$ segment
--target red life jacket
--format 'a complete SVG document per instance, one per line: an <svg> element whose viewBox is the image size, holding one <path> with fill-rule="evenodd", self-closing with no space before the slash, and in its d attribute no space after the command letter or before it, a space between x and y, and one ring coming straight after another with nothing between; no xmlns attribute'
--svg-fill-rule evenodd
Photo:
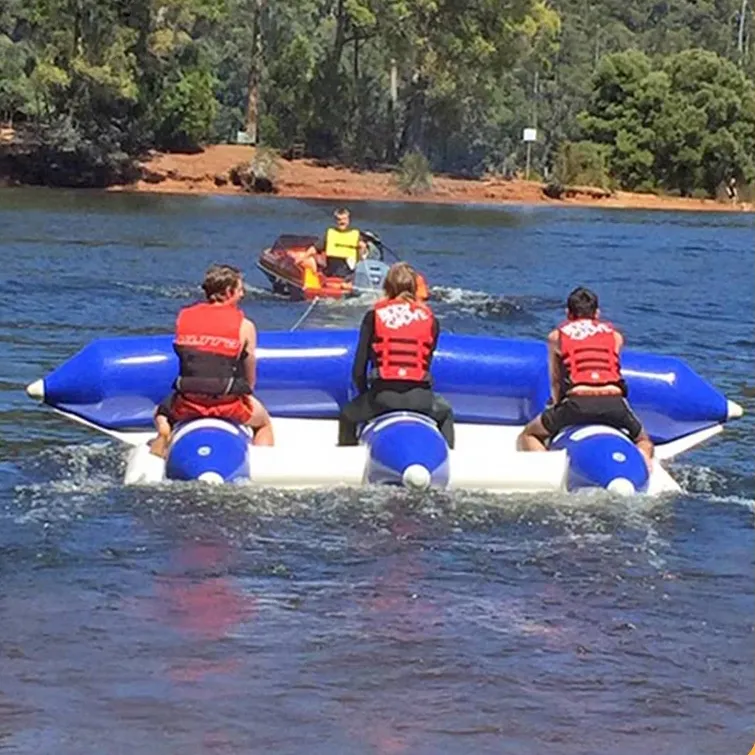
<svg viewBox="0 0 755 755"><path fill-rule="evenodd" d="M615 331L610 323L588 318L568 320L559 326L559 347L567 389L576 385L595 386L617 385L623 389L624 385L620 370L619 356L616 345Z"/></svg>
<svg viewBox="0 0 755 755"><path fill-rule="evenodd" d="M373 347L375 356L377 377L383 380L397 380L415 382L426 382L430 379L428 371L433 348L434 316L430 309L422 303L400 299L392 299L379 302L374 307L375 321Z"/></svg>
<svg viewBox="0 0 755 755"><path fill-rule="evenodd" d="M175 384L176 390L183 394L213 396L250 394L251 390L245 376L242 361L246 355L240 339L240 330L244 315L237 306L203 302L182 309L177 316L174 348L180 360L179 376Z"/></svg>

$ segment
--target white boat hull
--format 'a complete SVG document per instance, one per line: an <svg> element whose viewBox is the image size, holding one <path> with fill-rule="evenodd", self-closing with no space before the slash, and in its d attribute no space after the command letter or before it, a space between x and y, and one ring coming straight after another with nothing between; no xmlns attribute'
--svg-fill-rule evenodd
<svg viewBox="0 0 755 755"><path fill-rule="evenodd" d="M249 447L250 473L244 484L262 487L303 488L338 486L360 486L365 484L368 450L365 446L341 447L336 446L338 421L276 418L273 422L276 445L272 447ZM565 492L568 467L567 451L552 451L545 453L520 452L516 450L516 439L521 427L462 424L456 427L456 449L449 451L450 474L447 488L485 491L499 493ZM129 452L125 477L126 484L155 484L165 480L165 461L149 452L148 443L154 434L136 433L122 439L133 446ZM679 491L680 487L658 460L651 474L647 492L653 495Z"/></svg>

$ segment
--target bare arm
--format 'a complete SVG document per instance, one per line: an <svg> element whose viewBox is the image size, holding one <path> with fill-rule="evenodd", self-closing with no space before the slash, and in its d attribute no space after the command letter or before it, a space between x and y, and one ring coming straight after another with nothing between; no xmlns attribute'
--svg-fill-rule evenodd
<svg viewBox="0 0 755 755"><path fill-rule="evenodd" d="M620 352L624 345L624 339L621 333L617 331L614 331L614 335L617 353Z"/></svg>
<svg viewBox="0 0 755 755"><path fill-rule="evenodd" d="M321 236L316 243L309 246L306 251L306 255L313 255L321 253L324 251L326 244L326 240L325 236Z"/></svg>
<svg viewBox="0 0 755 755"><path fill-rule="evenodd" d="M554 403L558 403L561 398L561 362L559 348L559 337L558 330L553 330L549 335L547 340L548 352L548 366L551 396Z"/></svg>
<svg viewBox="0 0 755 755"><path fill-rule="evenodd" d="M240 329L240 338L246 353L244 360L244 364L245 376L249 385L251 390L254 390L256 379L256 358L255 353L257 342L257 334L255 325L249 319L244 319Z"/></svg>

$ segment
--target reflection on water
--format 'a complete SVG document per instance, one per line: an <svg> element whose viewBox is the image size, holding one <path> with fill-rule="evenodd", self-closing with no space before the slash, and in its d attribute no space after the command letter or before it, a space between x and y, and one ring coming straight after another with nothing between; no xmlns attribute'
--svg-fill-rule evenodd
<svg viewBox="0 0 755 755"><path fill-rule="evenodd" d="M154 617L184 635L191 655L182 663L169 669L169 677L175 681L199 681L208 674L227 674L240 671L240 659L231 659L221 662L215 662L201 657L205 648L209 650L215 644L230 636L244 623L252 620L256 612L256 598L245 594L228 574L233 553L226 543L186 543L171 554L171 562L165 574L156 575L153 601Z"/></svg>

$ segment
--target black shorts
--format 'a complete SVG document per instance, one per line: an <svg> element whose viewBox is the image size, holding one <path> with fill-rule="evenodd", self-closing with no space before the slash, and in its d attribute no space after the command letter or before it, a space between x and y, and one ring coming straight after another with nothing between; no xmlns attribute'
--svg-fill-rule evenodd
<svg viewBox="0 0 755 755"><path fill-rule="evenodd" d="M573 396L562 399L559 403L546 409L541 416L541 422L552 438L566 427L574 425L603 424L626 432L633 442L644 432L640 421L630 408L625 398L621 396L604 395L602 396Z"/></svg>
<svg viewBox="0 0 755 755"><path fill-rule="evenodd" d="M346 260L342 258L326 258L325 275L329 277L338 277L346 279L351 277L354 273L354 269L350 268Z"/></svg>
<svg viewBox="0 0 755 755"><path fill-rule="evenodd" d="M414 411L430 417L437 423L450 448L454 448L455 438L453 411L450 404L441 396L434 394L430 387L418 386L405 390L395 390L385 387L378 390L374 386L366 392L361 394L344 406L340 414L339 427L339 445L355 445L358 441L357 425L369 421L386 413L396 411ZM380 381L384 386L393 381Z"/></svg>

